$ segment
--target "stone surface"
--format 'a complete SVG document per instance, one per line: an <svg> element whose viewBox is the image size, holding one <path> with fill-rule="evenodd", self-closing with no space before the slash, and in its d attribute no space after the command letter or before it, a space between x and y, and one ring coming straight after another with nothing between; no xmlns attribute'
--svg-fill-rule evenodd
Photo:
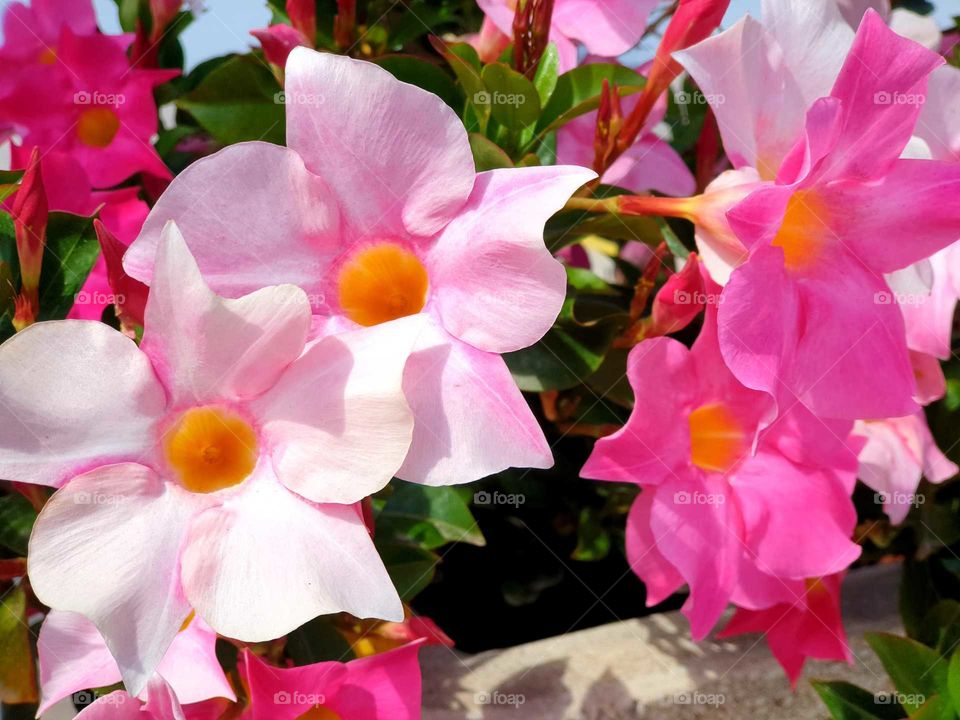
<svg viewBox="0 0 960 720"><path fill-rule="evenodd" d="M852 667L841 663L809 663L795 693L760 636L744 636L732 640L692 643L686 619L675 611L588 629L507 649L469 656L441 647L427 647L421 654L424 679L424 720L660 720L772 718L779 720L808 720L828 715L807 680L813 678L849 680L876 692L891 689L882 668L862 638L865 631L903 632L897 611L898 566L887 565L853 571L844 584L844 614L854 658Z"/></svg>

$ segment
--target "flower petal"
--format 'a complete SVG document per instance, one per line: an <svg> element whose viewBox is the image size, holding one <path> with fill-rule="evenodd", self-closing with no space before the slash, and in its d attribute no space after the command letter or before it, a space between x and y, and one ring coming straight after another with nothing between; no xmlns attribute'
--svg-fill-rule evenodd
<svg viewBox="0 0 960 720"><path fill-rule="evenodd" d="M451 336L435 323L430 321L425 327L414 352L408 360L403 380L404 390L414 416L413 441L406 459L397 474L402 479L429 485L448 485L470 482L511 467L547 468L553 465L552 454L541 429L501 357L495 354L483 352Z"/></svg>
<svg viewBox="0 0 960 720"><path fill-rule="evenodd" d="M80 613L95 623L120 668L128 691L137 696L155 671L190 610L179 585L178 562L180 547L190 516L196 507L194 498L162 480L149 468L133 464L118 464L100 468L72 480L48 501L35 524L29 547L29 574L36 597L52 608Z"/></svg>
<svg viewBox="0 0 960 720"><path fill-rule="evenodd" d="M224 299L213 293L206 284L176 225L170 221L165 230L158 252L154 278L146 309L146 323L141 349L150 357L157 372L170 392L174 403L253 397L272 386L282 372L303 350L310 324L311 311L304 291L292 285L271 286L234 300Z"/></svg>
<svg viewBox="0 0 960 720"><path fill-rule="evenodd" d="M590 170L566 166L545 167L495 170L478 174L474 190L462 212L445 228L430 251L428 265L437 309L446 331L479 349L498 353L514 351L531 345L541 338L552 325L560 311L566 292L566 275L561 265L544 246L543 231L547 219L562 207L576 190L596 175Z"/></svg>
<svg viewBox="0 0 960 720"><path fill-rule="evenodd" d="M654 491L643 491L631 506L626 522L626 553L631 570L643 581L646 592L646 607L653 607L666 599L682 587L686 583L674 567L663 556L657 546L657 540L650 528L652 506Z"/></svg>
<svg viewBox="0 0 960 720"><path fill-rule="evenodd" d="M357 239L364 237L432 236L452 219L467 199L474 184L475 168L465 129L453 110L434 94L400 81L373 63L296 47L290 54L286 68L287 124L287 145L301 155L308 169L331 182L339 199L344 221Z"/></svg>
<svg viewBox="0 0 960 720"><path fill-rule="evenodd" d="M10 338L0 349L0 478L56 486L85 470L105 463L142 459L153 443L153 425L167 405L164 390L158 381L148 359L129 338L99 322L74 320L38 323Z"/></svg>
<svg viewBox="0 0 960 720"><path fill-rule="evenodd" d="M414 420L402 388L403 368L422 328L422 316L412 316L395 321L326 337L297 359L270 390L249 406L258 420L278 477L287 488L317 503L355 503L385 487L403 462L410 445Z"/></svg>
<svg viewBox="0 0 960 720"><path fill-rule="evenodd" d="M403 620L402 605L356 508L348 505L316 505L302 499L279 484L268 465L262 463L243 491L232 496L221 506L208 509L193 521L181 559L185 592L195 610L217 633L246 642L267 641L284 635L319 615L341 612L396 621Z"/></svg>
<svg viewBox="0 0 960 720"><path fill-rule="evenodd" d="M235 144L190 165L172 181L149 214L141 232L124 257L124 267L129 275L152 285L156 256L167 221L174 220L185 238L206 282L216 292L227 297L238 297L270 285L291 283L314 295L319 292L328 260L336 254L339 242L339 217L335 199L324 180L306 170L302 160L293 150L260 142Z"/></svg>

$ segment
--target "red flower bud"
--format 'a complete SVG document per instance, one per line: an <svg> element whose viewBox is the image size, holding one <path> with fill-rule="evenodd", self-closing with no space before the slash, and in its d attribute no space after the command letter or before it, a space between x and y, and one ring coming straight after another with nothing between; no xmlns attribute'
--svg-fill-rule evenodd
<svg viewBox="0 0 960 720"><path fill-rule="evenodd" d="M302 34L306 39L312 48L316 43L317 25L315 0L287 0L286 5L286 10L291 22L292 26Z"/></svg>
<svg viewBox="0 0 960 720"><path fill-rule="evenodd" d="M15 196L11 210L14 222L17 248L20 265L21 291L16 301L15 327L20 330L35 321L39 313L39 286L48 217L48 206L42 178L39 148L33 148L28 165Z"/></svg>
<svg viewBox="0 0 960 720"><path fill-rule="evenodd" d="M121 242L98 219L93 221L107 269L107 280L116 299L116 314L124 326L144 325L144 315L148 291L148 287L141 282L127 275L122 266L122 259L127 247Z"/></svg>

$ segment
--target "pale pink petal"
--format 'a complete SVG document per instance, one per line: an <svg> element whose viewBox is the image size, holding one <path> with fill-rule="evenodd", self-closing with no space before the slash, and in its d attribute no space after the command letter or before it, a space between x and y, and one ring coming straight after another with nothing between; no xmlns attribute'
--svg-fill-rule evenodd
<svg viewBox="0 0 960 720"><path fill-rule="evenodd" d="M874 9L884 18L888 17L891 11L891 4L890 0L836 0L842 14L844 18L854 30L859 26L865 12L869 9Z"/></svg>
<svg viewBox="0 0 960 720"><path fill-rule="evenodd" d="M914 133L925 141L932 154L932 158L937 160L960 161L960 68L947 65L936 69L929 77L927 100L922 110Z"/></svg>
<svg viewBox="0 0 960 720"><path fill-rule="evenodd" d="M696 192L696 180L684 161L669 143L651 134L642 137L612 164L603 176L604 183L626 188L639 192L652 190L663 194L681 197L692 195Z"/></svg>
<svg viewBox="0 0 960 720"><path fill-rule="evenodd" d="M150 680L147 690L147 699L142 710L154 720L185 720L184 712L178 699L171 686L160 677L156 675Z"/></svg>
<svg viewBox="0 0 960 720"><path fill-rule="evenodd" d="M121 681L120 671L96 626L84 616L77 613L51 610L42 624L37 643L39 659L42 697L37 713L41 716L52 704L81 690L110 686Z"/></svg>
<svg viewBox="0 0 960 720"><path fill-rule="evenodd" d="M131 339L99 322L73 320L38 323L18 333L0 347L0 476L11 480L57 486L76 474L105 463L143 458L153 443L153 426L166 407L166 396L148 360Z"/></svg>
<svg viewBox="0 0 960 720"><path fill-rule="evenodd" d="M911 363L916 384L916 390L914 398L917 403L924 406L943 398L946 392L946 380L939 360L935 356L915 351L911 349L909 353ZM910 335L908 331L908 344Z"/></svg>
<svg viewBox="0 0 960 720"><path fill-rule="evenodd" d="M191 609L182 595L178 573L179 550L191 515L198 506L196 498L161 480L151 469L140 465L118 463L95 470L72 480L48 501L35 524L29 547L29 574L33 589L42 602L55 609L81 613L96 625L121 669L128 691L138 695L154 672ZM110 581L94 582L91 578L104 578Z"/></svg>
<svg viewBox="0 0 960 720"><path fill-rule="evenodd" d="M328 337L314 345L288 368L275 385L249 406L257 420L279 479L287 488L312 501L322 503L354 503L382 489L400 467L410 445L414 421L402 388L404 365L423 327L422 316L409 317Z"/></svg>
<svg viewBox="0 0 960 720"><path fill-rule="evenodd" d="M404 373L403 388L414 415L413 441L406 459L397 474L400 478L429 485L446 485L470 482L511 467L547 468L553 465L552 454L541 429L501 357L495 354L483 352L451 336L435 323L425 324L414 353L409 359Z"/></svg>
<svg viewBox="0 0 960 720"><path fill-rule="evenodd" d="M233 494L220 506L208 509L193 521L182 556L183 585L192 606L217 633L247 642L267 641L284 635L319 615L346 611L360 618L370 617L398 621L404 617L400 601L356 508L343 505L315 505L295 495L278 483L267 463L262 462L252 477L247 479L243 491Z"/></svg>
<svg viewBox="0 0 960 720"><path fill-rule="evenodd" d="M310 307L304 291L292 285L271 286L237 299L224 299L209 289L176 225L171 221L165 229L158 252L155 273L145 312L145 330L141 346L176 403L253 397L272 386L283 371L303 350L310 324Z"/></svg>
<svg viewBox="0 0 960 720"><path fill-rule="evenodd" d="M929 294L911 292L901 304L907 331L907 342L911 350L945 360L950 357L954 315L960 291L960 243L956 242L931 256L929 262L931 272Z"/></svg>
<svg viewBox="0 0 960 720"><path fill-rule="evenodd" d="M628 51L637 44L644 32L649 14L658 4L657 0L556 0L552 18L552 25L566 36L581 42L591 54L606 57L616 57Z"/></svg>
<svg viewBox="0 0 960 720"><path fill-rule="evenodd" d="M181 630L176 636L158 668L158 673L171 687L182 704L198 703L215 697L227 698L232 701L236 701L236 696L224 673L216 654L216 634L200 617L194 617L186 628Z"/></svg>
<svg viewBox="0 0 960 720"><path fill-rule="evenodd" d="M557 166L547 167L495 170L479 174L473 192L463 210L442 232L429 252L428 267L434 289L434 302L446 331L479 349L497 353L517 350L531 345L541 338L552 325L560 311L566 292L566 273L544 245L543 230L546 220L562 207L576 190L596 175L583 168Z"/></svg>
<svg viewBox="0 0 960 720"><path fill-rule="evenodd" d="M400 81L376 64L298 47L290 53L286 69L287 145L301 155L309 170L327 179L339 199L344 221L356 239L374 237L432 236L451 220L467 200L474 183L475 168L465 129L454 111L437 96Z"/></svg>
<svg viewBox="0 0 960 720"><path fill-rule="evenodd" d="M751 166L758 168L761 176L769 180L775 175L781 161L796 140L801 130L806 103L801 88L784 58L782 50L764 26L747 16L727 31L676 54L677 58L701 87L716 114L725 149L735 167ZM767 102L768 97L777 97L777 103Z"/></svg>
<svg viewBox="0 0 960 720"><path fill-rule="evenodd" d="M298 285L309 294L318 294L328 262L337 253L340 239L337 204L324 180L306 170L300 157L291 150L265 143L253 142L234 145L192 164L175 178L151 211L140 234L124 257L124 267L129 275L151 285L157 252L167 221L176 221L207 283L218 294L236 298L266 286L287 283Z"/></svg>
<svg viewBox="0 0 960 720"><path fill-rule="evenodd" d="M142 712L143 703L123 690L117 690L99 698L76 716L76 720L146 720L150 716L145 716Z"/></svg>

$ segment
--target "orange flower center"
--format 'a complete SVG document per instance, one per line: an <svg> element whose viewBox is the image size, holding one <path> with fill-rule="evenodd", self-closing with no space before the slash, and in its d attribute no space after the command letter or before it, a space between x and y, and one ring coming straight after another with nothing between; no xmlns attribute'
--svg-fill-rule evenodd
<svg viewBox="0 0 960 720"><path fill-rule="evenodd" d="M296 720L341 720L341 716L337 713L327 708L321 707L314 707L297 717Z"/></svg>
<svg viewBox="0 0 960 720"><path fill-rule="evenodd" d="M694 465L709 471L725 472L735 465L744 454L747 448L745 435L739 423L725 404L717 402L705 404L691 412L689 417L691 460Z"/></svg>
<svg viewBox="0 0 960 720"><path fill-rule="evenodd" d="M201 407L187 410L166 434L165 443L166 459L177 475L181 485L191 492L209 493L239 484L249 476L255 467L258 455L256 435L250 425L242 419L222 409L214 407Z"/></svg>
<svg viewBox="0 0 960 720"><path fill-rule="evenodd" d="M364 326L371 326L399 318L419 313L425 305L428 287L428 276L424 266L415 254L397 244L383 242L361 250L344 265L340 272L338 283L338 301L345 314L353 321Z"/></svg>
<svg viewBox="0 0 960 720"><path fill-rule="evenodd" d="M785 265L789 271L803 271L808 269L818 261L826 244L830 230L827 224L828 214L824 205L815 192L809 191L797 191L789 199L780 229L772 242L773 246L782 248L785 256Z"/></svg>
<svg viewBox="0 0 960 720"><path fill-rule="evenodd" d="M40 64L47 65L54 65L57 61L56 49L49 47L45 47L40 53L37 59Z"/></svg>
<svg viewBox="0 0 960 720"><path fill-rule="evenodd" d="M85 109L80 116L77 128L78 137L83 143L91 147L102 148L109 146L114 139L120 128L120 121L115 111L107 107L99 106Z"/></svg>
<svg viewBox="0 0 960 720"><path fill-rule="evenodd" d="M190 614L187 617L183 622L180 628L179 632L184 632L190 625L195 618L195 611L191 610Z"/></svg>

